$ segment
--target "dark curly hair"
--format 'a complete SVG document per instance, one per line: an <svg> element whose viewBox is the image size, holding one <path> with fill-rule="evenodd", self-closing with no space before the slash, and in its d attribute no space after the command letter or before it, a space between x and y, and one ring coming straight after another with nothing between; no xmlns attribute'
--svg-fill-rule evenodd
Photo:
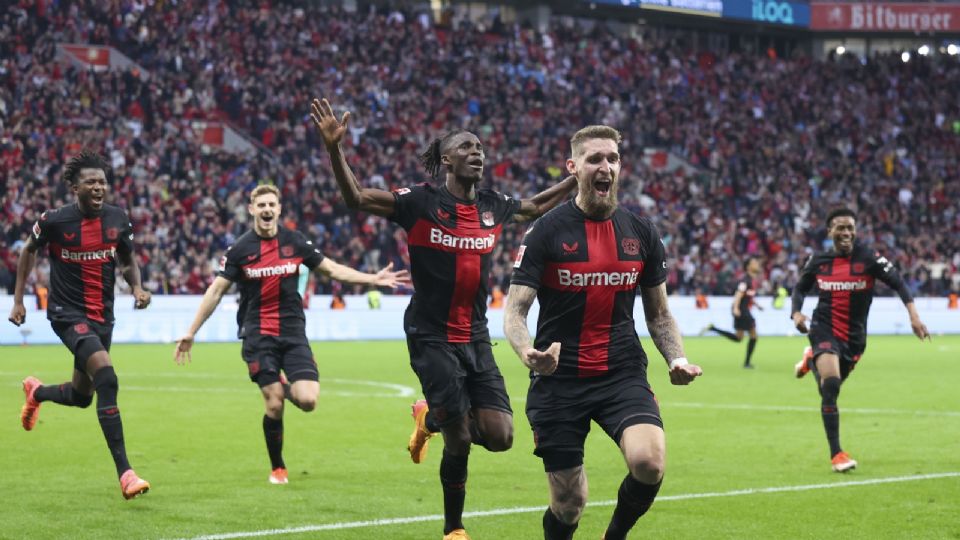
<svg viewBox="0 0 960 540"><path fill-rule="evenodd" d="M438 178L442 169L441 156L448 143L453 137L462 133L466 133L469 131L462 129L456 129L436 138L430 143L425 151L421 154L419 159L428 174L434 179Z"/></svg>
<svg viewBox="0 0 960 540"><path fill-rule="evenodd" d="M75 185L82 169L99 169L103 170L108 179L110 178L112 171L105 158L97 152L89 150L84 150L70 159L64 168L63 175L63 179L71 185Z"/></svg>
<svg viewBox="0 0 960 540"><path fill-rule="evenodd" d="M826 226L829 230L833 220L838 217L852 217L855 221L857 217L855 212L849 208L842 207L831 210L828 214L826 220Z"/></svg>

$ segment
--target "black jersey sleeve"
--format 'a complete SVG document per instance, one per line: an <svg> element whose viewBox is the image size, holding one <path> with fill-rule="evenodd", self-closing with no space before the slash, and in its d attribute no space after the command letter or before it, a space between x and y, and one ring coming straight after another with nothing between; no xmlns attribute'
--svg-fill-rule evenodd
<svg viewBox="0 0 960 540"><path fill-rule="evenodd" d="M546 260L546 245L544 237L548 234L547 227L542 224L542 219L533 223L528 229L518 250L511 279L511 284L523 285L539 290Z"/></svg>
<svg viewBox="0 0 960 540"><path fill-rule="evenodd" d="M508 195L492 191L491 191L497 202L496 208L497 210L497 216L496 223L502 223L509 222L520 209L521 201L513 198Z"/></svg>
<svg viewBox="0 0 960 540"><path fill-rule="evenodd" d="M891 261L875 251L870 259L871 262L868 268L869 273L896 291L903 303L907 304L913 301L912 295L901 277Z"/></svg>
<svg viewBox="0 0 960 540"><path fill-rule="evenodd" d="M656 226L649 219L644 219L639 223L643 229L643 236L646 247L647 256L644 262L643 271L639 283L640 286L646 288L654 288L665 282L667 278L667 267L665 249Z"/></svg>
<svg viewBox="0 0 960 540"><path fill-rule="evenodd" d="M299 255L302 259L302 263L312 271L324 261L325 257L316 245L302 234L298 232L296 236L296 244Z"/></svg>
<svg viewBox="0 0 960 540"><path fill-rule="evenodd" d="M132 224L126 212L121 211L120 221L125 224L119 233L117 241L117 248L118 252L126 255L134 252L134 232Z"/></svg>
<svg viewBox="0 0 960 540"><path fill-rule="evenodd" d="M394 191L395 204L394 211L389 219L395 222L405 229L409 231L420 217L428 210L427 206L432 188L425 184L421 184L410 188L401 188Z"/></svg>
<svg viewBox="0 0 960 540"><path fill-rule="evenodd" d="M46 245L49 241L52 229L52 216L56 214L51 212L43 212L38 220L33 225L31 233L34 244L39 247Z"/></svg>
<svg viewBox="0 0 960 540"><path fill-rule="evenodd" d="M801 310L806 295L812 288L816 278L816 270L815 255L811 255L802 269L798 281L794 287L791 299L791 315Z"/></svg>
<svg viewBox="0 0 960 540"><path fill-rule="evenodd" d="M219 263L218 272L218 276L223 277L233 282L240 281L242 274L242 267L239 260L236 257L236 252L231 245L221 258Z"/></svg>

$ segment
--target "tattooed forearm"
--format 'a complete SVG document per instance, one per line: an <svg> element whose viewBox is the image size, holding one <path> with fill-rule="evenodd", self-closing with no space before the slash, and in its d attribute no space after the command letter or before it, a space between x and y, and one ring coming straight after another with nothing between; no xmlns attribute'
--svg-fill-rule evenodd
<svg viewBox="0 0 960 540"><path fill-rule="evenodd" d="M681 336L678 325L669 310L667 303L667 296L665 283L653 288L641 288L641 293L647 326L652 339L657 348L668 362L676 358L685 357Z"/></svg>
<svg viewBox="0 0 960 540"><path fill-rule="evenodd" d="M511 285L508 291L508 298L504 315L504 332L511 346L517 355L522 359L524 351L532 346L532 340L527 325L527 318L529 309L536 295L536 289L520 285Z"/></svg>
<svg viewBox="0 0 960 540"><path fill-rule="evenodd" d="M665 359L670 360L676 358L685 357L680 331L676 321L670 313L666 312L655 319L647 321L648 330L654 343Z"/></svg>

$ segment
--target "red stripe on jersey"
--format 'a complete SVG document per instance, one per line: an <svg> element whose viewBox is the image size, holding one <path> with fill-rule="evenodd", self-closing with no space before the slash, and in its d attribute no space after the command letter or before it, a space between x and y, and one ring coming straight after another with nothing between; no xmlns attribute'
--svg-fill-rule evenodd
<svg viewBox="0 0 960 540"><path fill-rule="evenodd" d="M83 289L84 303L87 318L99 322L104 322L104 298L103 261L81 261L81 281ZM81 250L86 251L95 251L105 249L102 240L102 225L101 218L82 219L80 232L81 238Z"/></svg>
<svg viewBox="0 0 960 540"><path fill-rule="evenodd" d="M280 336L280 285L282 277L278 275L261 277L260 320L260 335ZM280 264L278 241L277 237L267 240L260 239L260 260L258 266L275 266Z"/></svg>
<svg viewBox="0 0 960 540"><path fill-rule="evenodd" d="M831 292L831 320L832 332L834 336L844 341L849 341L851 295L853 291L845 290L836 290ZM838 257L834 259L831 277L834 280L851 280L853 277L850 272L850 259Z"/></svg>
<svg viewBox="0 0 960 540"><path fill-rule="evenodd" d="M481 277L481 253L489 253L493 248L500 229L499 225L495 230L484 230L480 227L476 205L456 204L457 228L451 236L440 243L440 247L430 245L436 249L446 249L451 245L461 248L469 248L456 250L455 277L453 293L447 319L447 341L461 343L470 342L474 307ZM438 238L435 228L428 239L435 245Z"/></svg>
<svg viewBox="0 0 960 540"><path fill-rule="evenodd" d="M585 221L588 260L584 262L550 262L546 264L542 279L543 286L571 293L586 292L586 299L579 341L578 360L578 376L585 377L600 375L609 370L608 357L616 292L636 289L645 264L641 261L621 261L618 257L618 246L612 219L603 222Z"/></svg>

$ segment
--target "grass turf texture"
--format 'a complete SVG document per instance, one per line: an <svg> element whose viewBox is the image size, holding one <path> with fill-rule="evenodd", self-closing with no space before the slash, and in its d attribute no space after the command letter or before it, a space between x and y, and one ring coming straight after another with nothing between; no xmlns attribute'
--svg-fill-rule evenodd
<svg viewBox="0 0 960 540"><path fill-rule="evenodd" d="M173 345L117 345L112 352L120 382L119 400L130 459L138 473L153 484L149 495L124 502L94 412L44 403L36 430L26 433L20 428L21 379L31 374L50 384L69 379L71 360L63 346L0 347L0 437L4 472L0 477L0 538L180 538L442 514L438 472L442 441L435 437L424 465L412 465L404 446L411 427L409 404L421 393L402 342L325 342L312 345L321 370L321 396L317 410L307 415L287 405L284 455L291 475L289 486L268 485L269 464L261 431L262 399L239 357L239 344L197 344L192 365L178 368L171 360ZM755 371L741 369L744 344L732 344L721 338L687 338L687 354L706 374L688 388L670 386L662 359L653 360L649 377L661 403L668 441L668 466L660 499L634 530L633 537L686 538L960 538L960 476L794 491L683 498L692 494L876 480L925 474L960 472L960 404L955 387L960 375L960 336L944 336L922 344L912 337L871 336L867 354L840 394L841 441L861 466L849 475L832 474L819 411L819 399L811 378L795 381L792 368L807 341L802 338L761 338L754 357ZM523 412L527 374L503 340L494 347L515 406L515 446L509 453L492 454L475 447L471 457L466 510L528 509L464 520L474 539L542 539L540 520L549 495L540 460L532 455L532 437ZM596 427L587 440L586 461L591 501L576 537L600 538L625 469L616 446ZM279 534L270 537L334 539L440 539L442 522L436 519Z"/></svg>

